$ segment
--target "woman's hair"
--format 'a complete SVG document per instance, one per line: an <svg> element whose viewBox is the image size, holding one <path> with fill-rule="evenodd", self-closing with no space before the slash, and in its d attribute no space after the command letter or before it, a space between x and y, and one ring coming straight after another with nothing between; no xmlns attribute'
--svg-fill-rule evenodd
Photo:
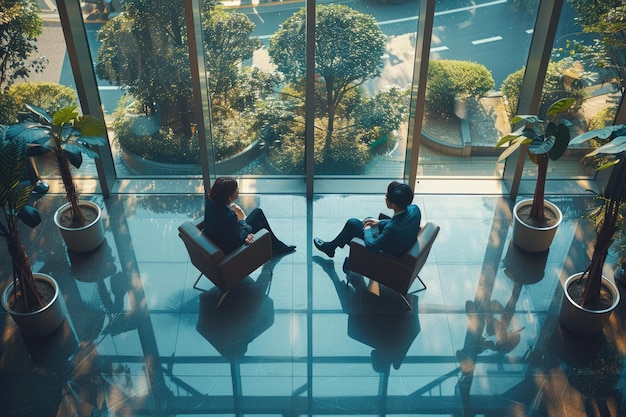
<svg viewBox="0 0 626 417"><path fill-rule="evenodd" d="M232 177L218 177L215 181L209 192L209 198L215 203L219 205L226 205L229 203L229 199L235 192L238 187L238 184L236 179Z"/></svg>
<svg viewBox="0 0 626 417"><path fill-rule="evenodd" d="M408 185L394 181L389 184L387 192L387 197L388 201L397 205L401 210L405 209L412 202L414 197L414 193Z"/></svg>

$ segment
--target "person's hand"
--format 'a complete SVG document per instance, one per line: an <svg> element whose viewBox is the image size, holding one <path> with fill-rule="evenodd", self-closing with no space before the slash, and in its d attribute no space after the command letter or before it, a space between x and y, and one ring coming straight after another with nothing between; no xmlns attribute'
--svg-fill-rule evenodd
<svg viewBox="0 0 626 417"><path fill-rule="evenodd" d="M245 239L245 243L249 245L253 243L254 241L254 234L248 234L248 235Z"/></svg>
<svg viewBox="0 0 626 417"><path fill-rule="evenodd" d="M242 208L235 203L231 203L230 207L231 207L236 214L239 221L240 220L245 220L246 216L246 215Z"/></svg>
<svg viewBox="0 0 626 417"><path fill-rule="evenodd" d="M379 224L379 220L372 218L366 218L363 222L363 223L365 229L373 227L375 227Z"/></svg>

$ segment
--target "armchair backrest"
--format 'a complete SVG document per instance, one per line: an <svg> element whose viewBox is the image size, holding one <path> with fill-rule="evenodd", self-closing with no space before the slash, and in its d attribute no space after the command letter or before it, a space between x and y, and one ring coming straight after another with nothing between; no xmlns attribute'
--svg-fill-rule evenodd
<svg viewBox="0 0 626 417"><path fill-rule="evenodd" d="M196 222L196 224L186 221L178 227L179 235L186 247L193 265L205 275L210 278L219 289L222 286L221 281L222 274L218 264L225 256L224 252L213 242L202 233L202 228L203 222Z"/></svg>
<svg viewBox="0 0 626 417"><path fill-rule="evenodd" d="M440 227L434 224L429 222L422 227L418 233L417 239L415 243L402 257L402 261L408 265L412 266L411 277L413 281L424 265L427 259L433 244L439 232Z"/></svg>

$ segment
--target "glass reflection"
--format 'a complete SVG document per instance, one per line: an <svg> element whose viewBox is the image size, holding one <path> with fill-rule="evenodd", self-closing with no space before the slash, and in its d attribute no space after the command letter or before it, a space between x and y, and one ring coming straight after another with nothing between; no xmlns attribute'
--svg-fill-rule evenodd
<svg viewBox="0 0 626 417"><path fill-rule="evenodd" d="M271 282L271 275L265 270L256 282L250 277L243 280L238 287L232 290L230 297L238 299L235 303L226 302L218 309L214 308L221 296L219 289L214 288L200 295L199 300L200 304L196 329L230 364L230 369L232 385L232 408L234 415L239 416L243 415L242 405L243 395L241 373L241 364L248 349L248 345L256 338L272 326L274 322L274 305L272 300L268 295Z"/></svg>
<svg viewBox="0 0 626 417"><path fill-rule="evenodd" d="M454 2L437 2L426 93L426 108L418 173L425 176L442 175L481 176L501 178L503 165L497 162L498 151L494 147L499 138L510 131L504 93L508 77L524 65L529 50L536 5L527 10L518 2L481 2L458 1Z"/></svg>

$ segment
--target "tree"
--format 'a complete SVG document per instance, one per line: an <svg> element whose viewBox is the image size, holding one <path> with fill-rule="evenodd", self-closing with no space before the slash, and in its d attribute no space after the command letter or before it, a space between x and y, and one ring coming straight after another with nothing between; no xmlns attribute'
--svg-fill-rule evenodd
<svg viewBox="0 0 626 417"><path fill-rule="evenodd" d="M42 34L42 21L39 14L40 10L36 2L25 0L0 0L0 94L18 79L27 79L31 71L40 72L47 63L46 57L40 57L28 62L29 56L37 51L36 38Z"/></svg>
<svg viewBox="0 0 626 417"><path fill-rule="evenodd" d="M251 58L254 51L261 48L262 44L259 38L250 36L256 25L244 14L235 12L231 14L217 8L204 19L203 28L203 36L206 49L206 56L207 70L209 74L209 87L215 98L219 98L222 103L227 101L226 95L235 85L240 72L240 66L243 60Z"/></svg>
<svg viewBox="0 0 626 417"><path fill-rule="evenodd" d="M161 120L181 127L184 138L191 138L192 132L190 115L192 111L192 93L183 4L181 0L126 0L124 4L124 12L107 22L98 33L97 38L101 42L96 63L96 72L99 77L114 84L125 87L134 98L140 101L146 113L161 112ZM217 3L213 0L205 0L202 5L203 12L209 12Z"/></svg>
<svg viewBox="0 0 626 417"><path fill-rule="evenodd" d="M139 101L146 114L160 112L160 119L177 133L182 133L181 145L192 136L193 112L191 78L182 1L156 0L149 2L145 0L129 0L125 3L125 12L110 20L98 33L98 38L102 43L97 57L96 71L99 77L117 85L124 86L132 97ZM260 39L248 37L254 29L254 25L247 16L240 13L228 13L216 8L216 0L204 0L202 4L204 35L211 92L223 100L227 100L227 94L234 86L241 71L239 65L261 46ZM221 106L228 107L222 100Z"/></svg>
<svg viewBox="0 0 626 417"><path fill-rule="evenodd" d="M316 10L316 63L315 67L316 75L322 78L325 88L318 98L319 104L328 116L325 144L325 149L329 152L332 139L336 109L346 93L367 81L380 75L383 67L382 55L385 51L385 38L373 16L361 13L344 5L317 5ZM306 71L305 41L306 13L304 7L285 21L270 40L269 53L273 63L291 82L301 83Z"/></svg>
<svg viewBox="0 0 626 417"><path fill-rule="evenodd" d="M124 3L125 12L110 20L98 33L98 40L102 43L97 57L96 70L99 77L112 83L126 88L131 95L141 102L148 114L159 110L163 111L162 120L179 120L185 137L191 137L191 124L189 117L191 90L190 72L184 23L183 6L181 1L158 0L149 2L141 0L131 0Z"/></svg>
<svg viewBox="0 0 626 417"><path fill-rule="evenodd" d="M621 97L626 91L626 39L626 0L615 0L595 1L591 2L586 0L567 0L572 4L576 11L584 32L598 35L592 45L586 45L582 41L574 40L570 43L572 56L579 55L601 71L602 81L611 83L619 91Z"/></svg>
<svg viewBox="0 0 626 417"><path fill-rule="evenodd" d="M578 63L572 61L569 57L558 61L549 63L547 69L541 100L537 114L543 117L546 113L549 107L555 102L561 99L570 97L575 99L576 103L572 109L577 109L583 101L587 98L588 94L585 88L584 78L588 75L581 71L577 71ZM525 66L521 69L508 75L503 82L500 89L505 98L506 108L508 115L512 118L516 114L525 71Z"/></svg>

